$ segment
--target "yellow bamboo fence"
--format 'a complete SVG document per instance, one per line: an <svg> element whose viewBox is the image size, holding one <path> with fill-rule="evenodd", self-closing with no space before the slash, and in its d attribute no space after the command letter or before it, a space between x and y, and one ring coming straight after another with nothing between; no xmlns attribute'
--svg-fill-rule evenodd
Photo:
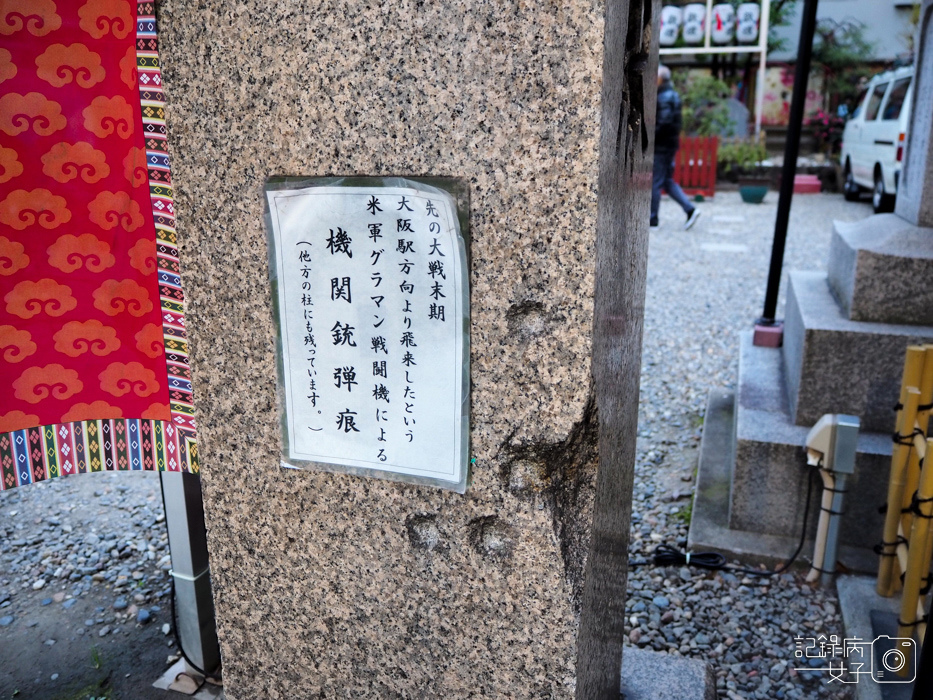
<svg viewBox="0 0 933 700"><path fill-rule="evenodd" d="M930 588L930 566L933 553L933 458L926 459L927 454L933 455L933 438L928 438L929 421L933 404L933 345L908 347L897 413L883 540L877 550L880 555L877 593L888 598L901 590L901 606L898 637L913 637L922 646L927 625L925 595ZM905 664L901 673L905 675L911 664Z"/></svg>

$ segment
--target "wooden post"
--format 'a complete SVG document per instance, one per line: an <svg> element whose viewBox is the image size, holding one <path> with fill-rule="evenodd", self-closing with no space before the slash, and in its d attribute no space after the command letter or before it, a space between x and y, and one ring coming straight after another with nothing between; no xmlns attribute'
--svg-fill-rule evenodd
<svg viewBox="0 0 933 700"><path fill-rule="evenodd" d="M659 6L658 0L609 0L606 7L596 254L596 277L592 364L599 418L599 464L577 646L577 700L619 699L625 616L624 611L634 472L646 276L650 185L653 156L653 126L656 107L657 37L652 29Z"/></svg>

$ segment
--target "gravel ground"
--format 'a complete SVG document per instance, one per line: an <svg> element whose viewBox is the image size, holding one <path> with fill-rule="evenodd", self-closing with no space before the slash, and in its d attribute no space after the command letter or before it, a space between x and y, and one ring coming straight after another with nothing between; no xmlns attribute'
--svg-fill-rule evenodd
<svg viewBox="0 0 933 700"><path fill-rule="evenodd" d="M162 631L170 616L167 571L170 567L157 476L150 474L104 474L62 479L0 494L0 698L88 697L63 693L83 679L76 667L107 671L107 692L134 700L165 695L148 689L175 649ZM703 214L695 228L685 233L679 208L667 199L662 204L660 228L651 230L632 554L645 559L660 541L684 548L706 395L712 387L733 387L736 380L739 331L750 328L762 307L778 195L771 193L764 205L744 205L736 192L725 192L700 206ZM721 698L746 699L849 697L818 673L794 673L794 637L843 633L835 592L810 588L797 573L766 579L680 568L660 569L644 565L631 571L627 606L629 643L707 660L715 667ZM794 199L785 269L825 269L833 219L856 220L871 214L867 203L847 203L838 195L805 195Z"/></svg>
<svg viewBox="0 0 933 700"><path fill-rule="evenodd" d="M762 311L778 195L772 191L762 205L744 205L737 192L724 192L699 206L703 214L694 229L683 231L683 213L672 200L663 200L659 228L651 229L632 539L633 559L647 559L661 541L684 549L706 397L712 387L734 388L737 379L738 333L751 328ZM630 573L627 607L630 644L707 660L714 668L721 699L850 698L838 683L827 686L828 674L795 671L795 638L843 633L836 592L810 588L796 572L768 579L694 569L641 566ZM832 220L857 220L872 214L868 204L845 202L840 194L795 196L785 254L785 270L826 270ZM782 284L781 300L786 289L786 277Z"/></svg>
<svg viewBox="0 0 933 700"><path fill-rule="evenodd" d="M0 700L88 700L154 700L167 694L150 687L176 654L171 634L170 563L158 475L151 473L102 473L61 478L0 493Z"/></svg>

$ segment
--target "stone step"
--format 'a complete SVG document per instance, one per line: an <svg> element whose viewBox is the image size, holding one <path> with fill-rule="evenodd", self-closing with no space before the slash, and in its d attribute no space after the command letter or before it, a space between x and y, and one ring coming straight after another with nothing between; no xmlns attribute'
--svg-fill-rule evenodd
<svg viewBox="0 0 933 700"><path fill-rule="evenodd" d="M933 341L933 326L900 325L854 321L844 316L829 287L827 275L813 272L790 272L784 327L783 355L790 412L794 425L810 427L825 413L844 413L859 416L863 430L892 433L896 416L893 409L898 399L905 352L908 345Z"/></svg>
<svg viewBox="0 0 933 700"><path fill-rule="evenodd" d="M912 700L914 683L908 682L891 682L891 675L886 679L873 676L872 672L885 668L885 651L891 648L890 638L897 638L901 598L899 594L886 599L876 593L876 576L860 576L844 575L837 578L837 589L844 626L844 639L857 640L863 651L853 649L843 657L856 700ZM909 678L915 676L916 666L912 663ZM853 671L858 674L853 683L852 678Z"/></svg>
<svg viewBox="0 0 933 700"><path fill-rule="evenodd" d="M736 399L735 432L736 439L735 462L731 485L729 520L730 527L753 530L786 537L799 535L803 522L803 509L811 468L806 465L804 445L809 430L822 414L805 426L795 425L791 420L784 393L783 366L780 349L754 347L751 341L752 332L741 335L739 365L739 383ZM882 504L886 490L892 443L890 435L863 430L859 434L856 456L856 473L849 483L850 493L846 500L842 542L869 548L880 539L883 519L877 510ZM814 506L821 481L812 488L810 527L812 532L818 516Z"/></svg>
<svg viewBox="0 0 933 700"><path fill-rule="evenodd" d="M620 696L624 700L717 700L715 676L711 668L705 661L681 657L652 650L626 646L623 651Z"/></svg>
<svg viewBox="0 0 933 700"><path fill-rule="evenodd" d="M753 347L751 331L741 335L739 387L735 395L717 389L711 392L705 420L696 494L688 543L690 550L711 549L731 553L750 561L761 561L772 564L788 558L800 540L810 468L806 467L803 446L809 428L792 423L784 393L780 349ZM883 518L878 511L886 491L892 441L888 435L862 432L859 436L855 475L850 481L843 520L839 560L852 570L866 571L877 567L877 558L870 550L881 538ZM816 527L821 482L816 481L811 494L807 541L801 556L812 556L812 538Z"/></svg>

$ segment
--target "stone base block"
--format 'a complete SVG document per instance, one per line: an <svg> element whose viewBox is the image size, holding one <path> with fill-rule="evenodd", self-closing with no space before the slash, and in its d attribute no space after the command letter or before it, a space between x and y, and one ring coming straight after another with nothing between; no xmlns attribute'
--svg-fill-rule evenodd
<svg viewBox="0 0 933 700"><path fill-rule="evenodd" d="M894 214L881 214L856 222L834 222L828 267L829 283L843 309L843 314L851 320L894 324L933 325L933 229L915 226Z"/></svg>
<svg viewBox="0 0 933 700"><path fill-rule="evenodd" d="M893 432L895 416L893 407L897 402L907 345L933 341L933 326L914 326L854 321L844 317L831 292L824 273L790 272L787 296L783 352L790 409L794 425L810 427L825 413L843 413L860 416L863 431Z"/></svg>
<svg viewBox="0 0 933 700"><path fill-rule="evenodd" d="M688 550L692 552L715 551L737 558L747 564L764 564L773 568L787 561L799 544L799 532L791 537L771 535L752 530L742 530L731 528L728 521L730 485L734 468L735 436L734 432L735 394L724 390L714 388L710 393L704 424L696 489L688 538ZM870 571L877 568L877 556L869 549L862 547L852 547L842 544L839 549L839 561L851 570ZM805 568L813 549L812 536L805 544L794 568Z"/></svg>
<svg viewBox="0 0 933 700"><path fill-rule="evenodd" d="M715 677L709 665L703 661L670 655L652 650L626 646L623 653L620 698L624 700L715 700L717 696Z"/></svg>
<svg viewBox="0 0 933 700"><path fill-rule="evenodd" d="M875 588L876 576L847 576L837 578L837 588L846 639L857 638L869 643L882 635L898 637L897 619L900 613L900 595L885 599L877 594ZM856 700L910 700L913 696L913 683L876 682L868 676L860 676L858 682L851 685ZM884 668L884 660L878 656L885 648L881 642L872 647L873 657L868 666L874 663L874 668Z"/></svg>
<svg viewBox="0 0 933 700"><path fill-rule="evenodd" d="M751 333L744 333L741 339L738 386L735 420L735 461L730 490L729 527L785 537L800 536L809 482L813 469L807 466L803 447L810 426L797 426L791 421L784 395L781 354L779 350L752 346ZM850 482L843 520L841 539L843 543L869 548L881 538L883 519L878 510L886 493L891 449L891 436L860 431L856 457L856 472ZM822 481L813 475L814 483L811 493L809 528L813 533L818 517L818 498Z"/></svg>

